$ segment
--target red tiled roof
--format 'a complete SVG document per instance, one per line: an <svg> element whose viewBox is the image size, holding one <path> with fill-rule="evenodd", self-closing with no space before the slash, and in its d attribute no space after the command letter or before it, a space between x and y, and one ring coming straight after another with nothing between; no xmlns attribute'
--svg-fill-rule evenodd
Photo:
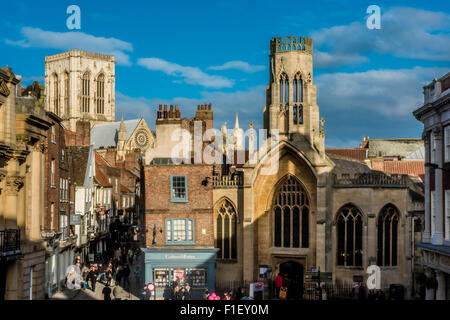
<svg viewBox="0 0 450 320"><path fill-rule="evenodd" d="M95 156L95 160L96 164L100 164L101 165L110 167L111 165L101 156L95 151L94 150Z"/></svg>
<svg viewBox="0 0 450 320"><path fill-rule="evenodd" d="M360 148L328 148L326 149L325 150L326 154L333 155L335 155L347 158L357 160L363 162L366 158L366 149Z"/></svg>
<svg viewBox="0 0 450 320"><path fill-rule="evenodd" d="M104 187L112 187L111 182L110 184L107 177L100 168L98 165L96 168L95 177L100 184Z"/></svg>
<svg viewBox="0 0 450 320"><path fill-rule="evenodd" d="M424 160L401 160L399 161L384 161L384 169L383 171L391 173L404 174L408 174L417 176L422 177L425 173Z"/></svg>

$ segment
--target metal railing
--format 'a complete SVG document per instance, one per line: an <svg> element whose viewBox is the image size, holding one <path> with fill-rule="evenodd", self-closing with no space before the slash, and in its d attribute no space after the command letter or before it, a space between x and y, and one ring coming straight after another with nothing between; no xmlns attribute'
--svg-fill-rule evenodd
<svg viewBox="0 0 450 320"><path fill-rule="evenodd" d="M18 229L7 229L3 230L0 230L0 254L3 256L16 254L20 252L20 230Z"/></svg>

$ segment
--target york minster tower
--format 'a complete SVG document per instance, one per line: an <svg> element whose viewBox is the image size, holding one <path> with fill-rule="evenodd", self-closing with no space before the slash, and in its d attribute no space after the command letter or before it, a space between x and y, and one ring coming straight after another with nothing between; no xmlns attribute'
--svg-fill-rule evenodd
<svg viewBox="0 0 450 320"><path fill-rule="evenodd" d="M99 54L77 50L69 50L71 51L45 57L45 106L46 110L53 112L63 119L63 124L70 130L75 131L76 127L76 122L79 120L89 121L92 126L99 123L110 122L115 121L115 57L111 55Z"/></svg>

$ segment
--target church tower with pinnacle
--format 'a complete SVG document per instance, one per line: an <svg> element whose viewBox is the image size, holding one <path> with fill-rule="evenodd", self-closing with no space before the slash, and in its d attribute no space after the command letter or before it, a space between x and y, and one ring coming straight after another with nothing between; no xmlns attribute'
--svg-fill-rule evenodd
<svg viewBox="0 0 450 320"><path fill-rule="evenodd" d="M275 129L279 129L280 140L292 140L307 143L320 153L324 153L324 135L323 122L319 118L319 108L316 101L316 86L313 81L313 44L311 38L290 36L285 38L277 37L270 40L270 79L269 84L266 88L266 105L264 109L264 128L269 131Z"/></svg>

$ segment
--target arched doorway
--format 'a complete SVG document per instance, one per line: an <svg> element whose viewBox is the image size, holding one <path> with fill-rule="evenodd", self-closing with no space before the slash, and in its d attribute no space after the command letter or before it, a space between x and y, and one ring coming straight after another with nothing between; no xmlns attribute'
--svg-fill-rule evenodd
<svg viewBox="0 0 450 320"><path fill-rule="evenodd" d="M288 287L287 298L297 300L302 299L303 295L303 291L304 271L303 265L297 262L293 261L286 261L288 262L281 263L279 267L280 272L283 277L288 279L287 284L288 282Z"/></svg>

